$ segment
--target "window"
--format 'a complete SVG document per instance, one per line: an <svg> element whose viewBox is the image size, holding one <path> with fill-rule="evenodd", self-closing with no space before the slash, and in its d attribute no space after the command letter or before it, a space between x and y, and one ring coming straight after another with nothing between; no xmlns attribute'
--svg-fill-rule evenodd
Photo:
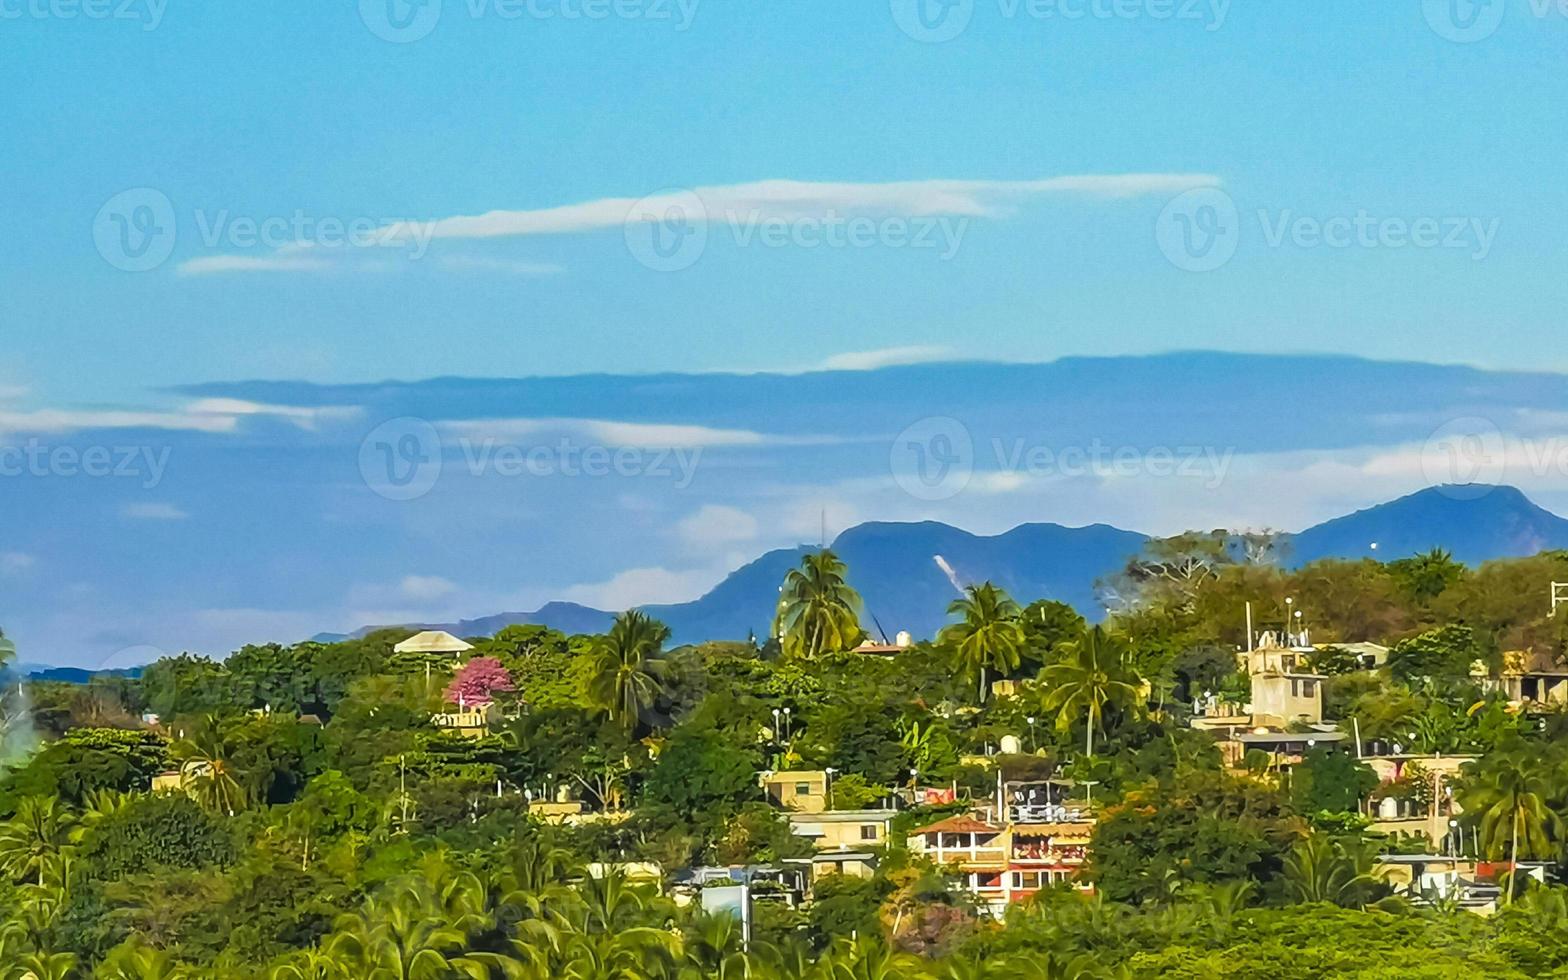
<svg viewBox="0 0 1568 980"><path fill-rule="evenodd" d="M877 825L872 824L870 825L862 825L860 829L860 836L862 840L874 840L878 839L879 829Z"/></svg>
<svg viewBox="0 0 1568 980"><path fill-rule="evenodd" d="M1303 696L1309 698L1315 695L1316 682L1312 680L1305 680L1303 683L1303 688L1302 692Z"/></svg>
<svg viewBox="0 0 1568 980"><path fill-rule="evenodd" d="M796 783L794 789L796 796L810 794L811 788L809 783Z"/></svg>

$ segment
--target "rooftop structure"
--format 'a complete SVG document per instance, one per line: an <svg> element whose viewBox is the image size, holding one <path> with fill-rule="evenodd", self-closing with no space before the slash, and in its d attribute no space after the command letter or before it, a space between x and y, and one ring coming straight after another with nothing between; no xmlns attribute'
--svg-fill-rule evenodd
<svg viewBox="0 0 1568 980"><path fill-rule="evenodd" d="M417 634L395 645L393 651L399 653L430 653L458 655L473 650L472 645L444 631L426 631Z"/></svg>

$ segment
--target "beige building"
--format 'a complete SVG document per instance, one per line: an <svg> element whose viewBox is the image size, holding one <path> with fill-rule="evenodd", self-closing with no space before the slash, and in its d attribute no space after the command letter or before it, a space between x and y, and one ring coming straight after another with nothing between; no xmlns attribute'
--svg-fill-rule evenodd
<svg viewBox="0 0 1568 980"><path fill-rule="evenodd" d="M1315 724L1322 721L1322 676L1311 673L1305 667L1306 654L1301 651L1279 648L1261 648L1247 653L1247 667L1251 680L1253 725L1286 726L1299 723Z"/></svg>
<svg viewBox="0 0 1568 980"><path fill-rule="evenodd" d="M763 772L759 781L773 804L783 809L805 813L822 813L829 808L829 774L825 771L806 771Z"/></svg>
<svg viewBox="0 0 1568 980"><path fill-rule="evenodd" d="M469 738L481 738L489 734L491 724L500 714L494 703L469 707L456 711L437 714L432 717L432 724L443 731Z"/></svg>
<svg viewBox="0 0 1568 980"><path fill-rule="evenodd" d="M843 810L845 811L795 812L786 814L794 834L813 840L819 852L832 851L854 852L884 846L887 842L892 820L896 813L892 810Z"/></svg>
<svg viewBox="0 0 1568 980"><path fill-rule="evenodd" d="M1540 706L1568 706L1568 665L1560 663L1551 655L1524 651L1508 651L1503 654L1503 667L1499 678L1487 678L1484 665L1478 662L1471 674L1479 678L1484 689L1502 692L1511 701Z"/></svg>

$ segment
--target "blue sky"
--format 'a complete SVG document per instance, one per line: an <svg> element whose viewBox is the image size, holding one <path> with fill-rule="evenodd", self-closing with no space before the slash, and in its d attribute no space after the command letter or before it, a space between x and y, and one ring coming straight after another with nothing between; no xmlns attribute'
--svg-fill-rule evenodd
<svg viewBox="0 0 1568 980"><path fill-rule="evenodd" d="M331 385L395 379L860 368L945 357L1026 361L1184 349L1339 352L1377 358L1562 370L1568 107L1560 98L1568 17L1538 0L1265 3L976 0L947 12L950 41L912 36L907 3L508 0L339 0L291 8L153 0L84 7L61 0L0 3L0 216L0 443L17 446L39 433L62 444L206 447L186 476L123 500L94 483L1 485L0 571L30 640L91 657L79 605L95 594L105 610L155 609L167 628L131 627L109 645L223 645L246 633L354 626L356 613L492 613L486 603L574 593L587 600L638 599L638 588L588 589L643 568L647 600L699 589L755 548L805 533L809 515L848 495L822 489L862 471L827 451L799 479L693 490L653 508L614 492L579 533L565 533L570 495L489 528L498 548L528 547L542 535L564 556L546 570L465 572L398 515L391 551L373 545L376 507L287 508L245 485L265 462L311 486L339 479L324 445L355 445L380 421L358 397L338 415L221 386L197 396L175 387L268 379ZM338 594L307 606L276 581L299 575L313 539L337 554L321 566ZM1130 505L1103 515L1157 530L1215 510L1179 493L1159 510ZM651 441L708 441L723 412L607 419L576 403L581 417L702 427ZM266 553L256 568L224 578L192 558L203 549ZM1008 511L934 513L969 525L1064 516L1040 503ZM1293 501L1273 521L1329 515L1343 493ZM862 500L841 510L842 519L928 514ZM156 553L157 576L84 559L93 546L125 563ZM617 524L648 527L633 555L609 533ZM338 246L332 223L385 229ZM1087 497L1066 516L1093 519ZM290 526L276 543L264 517ZM758 450L752 469L780 465Z"/></svg>

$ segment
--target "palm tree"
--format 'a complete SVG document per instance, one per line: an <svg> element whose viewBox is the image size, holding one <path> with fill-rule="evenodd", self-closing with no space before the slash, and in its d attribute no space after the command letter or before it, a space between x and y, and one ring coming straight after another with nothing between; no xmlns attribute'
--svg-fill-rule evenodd
<svg viewBox="0 0 1568 980"><path fill-rule="evenodd" d="M850 650L860 643L865 634L860 624L861 597L847 582L847 565L833 552L827 549L803 557L799 568L793 569L785 576L773 632L780 639L784 652L791 656L813 657L826 653Z"/></svg>
<svg viewBox="0 0 1568 980"><path fill-rule="evenodd" d="M1362 908L1373 898L1382 880L1373 873L1376 862L1376 850L1368 843L1336 842L1321 834L1314 834L1296 845L1284 862L1286 887L1289 894L1299 903L1330 903L1347 908Z"/></svg>
<svg viewBox="0 0 1568 980"><path fill-rule="evenodd" d="M1526 857L1549 857L1554 851L1552 840L1564 837L1565 822L1548 804L1554 788L1550 773L1544 770L1523 746L1513 745L1493 753L1460 791L1459 802L1464 811L1478 821L1482 848L1491 860L1501 859L1506 851L1510 867L1510 879L1505 904L1511 904L1516 890L1517 864L1522 852Z"/></svg>
<svg viewBox="0 0 1568 980"><path fill-rule="evenodd" d="M968 587L964 596L953 601L948 608L948 615L960 617L960 621L946 626L939 635L938 642L953 648L965 673L978 677L979 699L983 705L987 694L986 681L988 668L1004 674L1017 670L1027 638L1021 620L1022 608L1004 591L989 582L980 585Z"/></svg>
<svg viewBox="0 0 1568 980"><path fill-rule="evenodd" d="M644 711L652 707L664 689L657 676L663 667L662 648L671 633L667 626L636 609L617 616L608 634L596 641L594 672L589 681L588 693L591 699L613 719L619 721L629 733L633 730Z"/></svg>
<svg viewBox="0 0 1568 980"><path fill-rule="evenodd" d="M181 764L182 786L190 796L210 812L231 815L245 806L246 794L239 772L232 762L235 746L224 720L215 715L207 715L199 721L189 734L175 741L169 750L172 758Z"/></svg>
<svg viewBox="0 0 1568 980"><path fill-rule="evenodd" d="M1062 660L1043 669L1040 674L1040 682L1048 687L1044 697L1045 710L1058 712L1057 728L1067 732L1079 716L1086 716L1086 754L1092 756L1094 731L1102 726L1105 706L1118 702L1134 703L1141 695L1141 681L1130 667L1130 648L1124 639L1097 626L1079 640L1064 646Z"/></svg>
<svg viewBox="0 0 1568 980"><path fill-rule="evenodd" d="M26 881L41 882L51 864L70 851L80 835L80 826L75 814L56 796L33 796L23 798L17 805L15 814L0 826L0 874L18 882Z"/></svg>

